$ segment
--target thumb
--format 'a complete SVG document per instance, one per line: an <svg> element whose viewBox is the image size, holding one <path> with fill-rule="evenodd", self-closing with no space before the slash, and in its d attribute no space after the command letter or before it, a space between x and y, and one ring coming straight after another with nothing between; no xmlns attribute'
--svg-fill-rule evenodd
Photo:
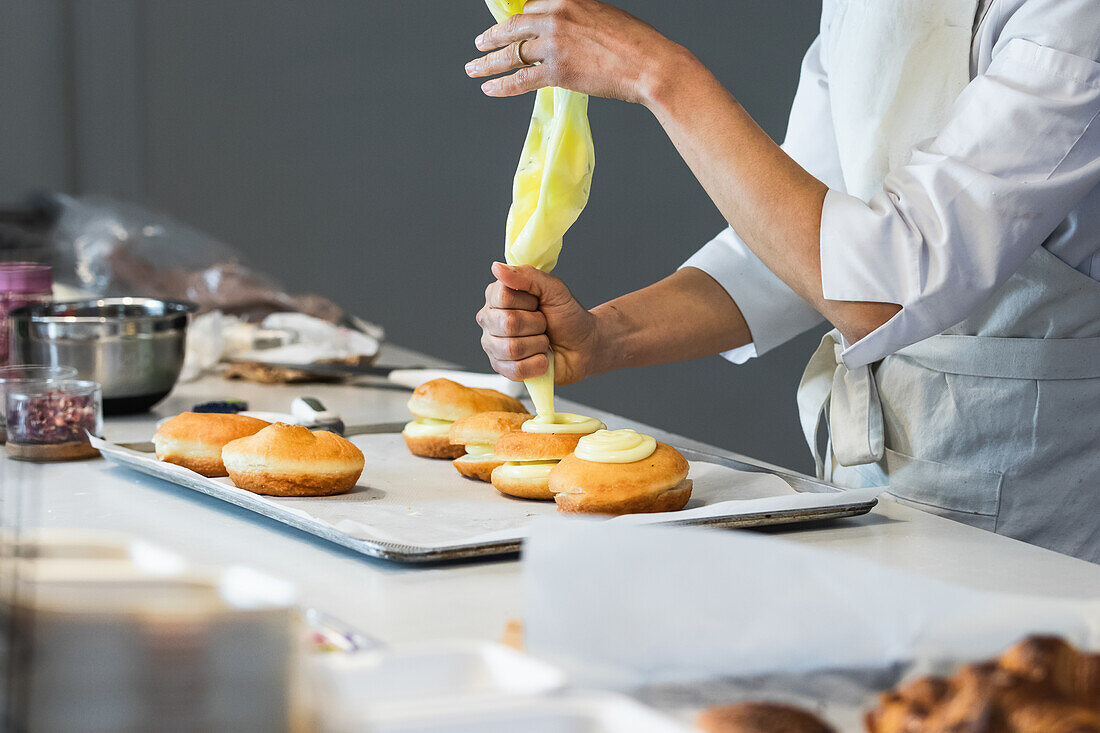
<svg viewBox="0 0 1100 733"><path fill-rule="evenodd" d="M559 302L572 298L571 293L561 280L528 265L514 266L499 262L495 262L492 266L492 273L503 285L513 290L529 292L543 302Z"/></svg>

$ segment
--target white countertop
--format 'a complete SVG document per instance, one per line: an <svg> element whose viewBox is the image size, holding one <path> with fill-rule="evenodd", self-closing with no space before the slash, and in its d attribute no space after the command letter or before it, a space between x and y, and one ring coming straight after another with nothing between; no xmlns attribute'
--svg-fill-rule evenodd
<svg viewBox="0 0 1100 733"><path fill-rule="evenodd" d="M429 566L406 566L370 559L194 491L97 460L56 464L34 464L0 458L0 523L9 527L73 527L121 531L154 541L199 563L248 565L296 583L303 603L320 609L378 639L402 641L460 637L499 640L507 620L522 617L519 561L512 559ZM767 530L775 536L854 554L896 567L977 588L1068 597L1100 597L1100 567L905 507L885 497L870 515L791 529ZM253 409L286 411L293 397L309 393L341 412L348 424L405 420L408 390L337 385L263 386L211 377L178 387L152 414L107 420L106 438L121 441L150 439L156 419L183 411L199 401L230 397L245 398ZM594 410L580 408L613 426L640 428L674 444L732 456L737 455ZM441 364L397 347L386 346L380 361L385 364Z"/></svg>

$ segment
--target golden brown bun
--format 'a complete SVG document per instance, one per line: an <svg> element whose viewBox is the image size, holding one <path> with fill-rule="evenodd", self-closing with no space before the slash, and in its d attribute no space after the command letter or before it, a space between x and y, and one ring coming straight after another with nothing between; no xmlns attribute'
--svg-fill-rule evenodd
<svg viewBox="0 0 1100 733"><path fill-rule="evenodd" d="M331 432L310 430L300 426L276 423L251 436L233 441L223 448L222 457L231 479L236 486L260 494L275 496L325 496L346 492L355 485L364 467L364 457L361 451L349 441Z"/></svg>
<svg viewBox="0 0 1100 733"><path fill-rule="evenodd" d="M793 706L760 702L746 702L731 705L711 708L702 712L696 720L696 726L706 733L834 733L834 729L809 712Z"/></svg>
<svg viewBox="0 0 1100 733"><path fill-rule="evenodd" d="M560 460L573 453L582 435L563 433L528 433L520 431L514 431L500 436L494 448L494 452L502 461Z"/></svg>
<svg viewBox="0 0 1100 733"><path fill-rule="evenodd" d="M463 445L470 444L495 445L498 439L505 433L520 430L522 424L533 417L526 412L490 411L476 414L460 419L453 423L450 428L450 442Z"/></svg>
<svg viewBox="0 0 1100 733"><path fill-rule="evenodd" d="M438 459L454 459L465 454L465 446L452 444L447 436L411 436L403 432L403 438L409 450L415 455L422 457Z"/></svg>
<svg viewBox="0 0 1100 733"><path fill-rule="evenodd" d="M234 414L185 412L167 421L156 431L153 440L158 460L179 465L197 472L206 477L222 477L227 475L221 456L222 447L231 441L252 435L271 424L266 421L251 417Z"/></svg>
<svg viewBox="0 0 1100 733"><path fill-rule="evenodd" d="M418 417L441 419L454 421L481 412L498 411L526 413L526 409L520 401L495 390L483 388L470 388L450 380L440 378L425 383L416 388L408 402L408 409Z"/></svg>
<svg viewBox="0 0 1100 733"><path fill-rule="evenodd" d="M510 496L525 499L547 501L553 500L554 496L549 488L549 482L547 478L521 477L506 475L500 470L494 469L491 475L491 483L500 493Z"/></svg>
<svg viewBox="0 0 1100 733"><path fill-rule="evenodd" d="M454 460L453 464L457 471L465 477L491 483L491 476L494 469L503 464L503 461L497 460L467 460L463 456Z"/></svg>
<svg viewBox="0 0 1100 733"><path fill-rule="evenodd" d="M566 457L550 471L549 486L560 511L574 513L624 514L674 511L684 508L691 495L691 481L686 478L690 467L678 450L658 441L656 449L648 458L630 463L602 463L587 461L572 455Z"/></svg>

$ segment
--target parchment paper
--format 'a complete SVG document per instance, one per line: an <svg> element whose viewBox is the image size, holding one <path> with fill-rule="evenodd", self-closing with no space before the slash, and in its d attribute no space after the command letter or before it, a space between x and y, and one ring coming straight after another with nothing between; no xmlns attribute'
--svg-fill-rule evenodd
<svg viewBox="0 0 1100 733"><path fill-rule="evenodd" d="M530 501L502 496L488 484L460 477L448 460L430 460L411 455L399 434L371 434L350 438L364 453L366 466L358 485L348 494L319 498L256 498L357 539L385 541L428 548L440 548L487 541L525 538L533 517L558 515L554 503ZM692 462L689 475L694 481L692 498L685 510L671 513L627 516L605 521L618 524L682 521L698 517L787 509L831 506L871 498L878 490L866 495L846 491L833 494L797 493L783 480L771 474L745 472L714 464ZM106 452L121 451L154 467L168 478L185 471L191 480L202 480L224 492L240 492L228 478L204 479L186 469L158 462L151 456L97 441L96 445Z"/></svg>
<svg viewBox="0 0 1100 733"><path fill-rule="evenodd" d="M1030 633L1057 633L1083 648L1100 647L1100 599L1091 602L981 592L899 571L845 554L752 533L708 532L693 528L604 525L548 519L534 523L524 553L525 631L529 652L567 668L581 684L629 688L712 679L828 669L885 670L917 660L976 660L991 657Z"/></svg>

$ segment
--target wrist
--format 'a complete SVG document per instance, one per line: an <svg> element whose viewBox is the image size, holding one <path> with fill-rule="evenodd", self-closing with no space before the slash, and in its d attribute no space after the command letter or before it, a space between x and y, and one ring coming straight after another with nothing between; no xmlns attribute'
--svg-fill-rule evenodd
<svg viewBox="0 0 1100 733"><path fill-rule="evenodd" d="M641 73L638 82L639 101L659 118L662 112L671 108L684 89L700 72L710 74L704 65L685 47L670 41L665 49L648 57L648 61Z"/></svg>
<svg viewBox="0 0 1100 733"><path fill-rule="evenodd" d="M624 320L622 313L610 303L605 303L590 310L594 323L592 343L586 368L586 376L595 376L623 367L621 361L625 355Z"/></svg>

